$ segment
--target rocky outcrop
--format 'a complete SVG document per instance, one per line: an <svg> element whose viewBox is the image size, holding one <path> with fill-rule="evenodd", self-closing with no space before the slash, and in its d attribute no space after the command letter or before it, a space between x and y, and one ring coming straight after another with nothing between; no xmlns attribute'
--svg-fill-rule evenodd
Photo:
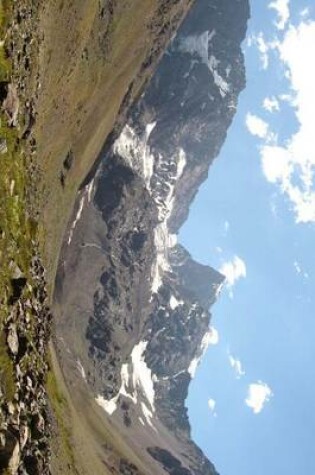
<svg viewBox="0 0 315 475"><path fill-rule="evenodd" d="M56 286L56 302L61 310L57 323L57 336L63 361L79 361L84 370L85 382L114 424L124 430L131 445L151 466L147 473L210 475L216 474L215 469L190 438L190 428L185 403L189 385L204 351L217 337L215 330L209 326L211 316L208 310L218 296L224 278L213 269L195 262L184 248L177 243L176 233L188 215L190 205L201 183L206 179L209 167L219 152L237 107L238 95L245 85L245 74L241 43L245 35L249 9L248 0L197 0L167 51L146 91L131 110L126 124L115 140L111 137L97 174L84 182L62 251ZM76 323L76 336L70 331L72 318Z"/></svg>
<svg viewBox="0 0 315 475"><path fill-rule="evenodd" d="M39 89L39 84L31 85L31 66L36 57L36 43L35 38L38 33L36 26L37 2L25 0L5 6L5 11L8 30L5 37L4 53L9 65L6 75L2 75L0 87L2 130L6 137L1 139L1 154L10 154L3 159L4 164L2 172L9 182L8 195L3 204L4 216L9 216L8 222L1 223L1 236L8 245L7 254L1 263L0 368L0 472L13 474L49 474L50 451L49 446L50 427L47 396L45 386L48 364L46 356L47 344L50 337L51 314L48 308L48 303L44 269L39 254L38 244L35 235L35 222L31 218L37 218L34 203L35 187L29 187L24 196L23 185L37 180L33 172L33 155L36 145L32 136L32 129L35 120L34 99L34 91ZM10 211L15 216L17 231L12 224ZM9 156L11 169L9 174L6 165ZM20 172L15 174L15 168ZM25 232L26 236L20 237Z"/></svg>
<svg viewBox="0 0 315 475"><path fill-rule="evenodd" d="M12 363L8 369L2 368L7 374L1 374L1 382L10 387L0 389L0 470L9 469L11 474L29 473L41 475L49 473L49 447L50 425L45 382L48 365L46 358L46 349L50 334L51 316L47 304L47 297L44 279L44 270L38 258L34 256L29 278L26 282L23 293L11 306L10 312L3 322L1 331L6 335L8 358Z"/></svg>

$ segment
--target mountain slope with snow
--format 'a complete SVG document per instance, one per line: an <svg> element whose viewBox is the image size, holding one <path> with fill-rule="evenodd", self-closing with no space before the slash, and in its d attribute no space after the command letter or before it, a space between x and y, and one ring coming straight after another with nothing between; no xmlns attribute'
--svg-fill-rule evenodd
<svg viewBox="0 0 315 475"><path fill-rule="evenodd" d="M167 51L147 89L130 111L127 123L113 143L109 142L101 164L93 180L84 184L78 196L76 209L63 245L56 283L55 306L57 315L56 336L61 363L67 381L92 395L105 423L122 436L132 451L141 461L141 467L133 460L130 471L112 471L116 473L136 474L215 475L216 470L192 441L185 402L189 384L208 345L216 342L218 337L215 329L210 326L211 315L209 309L219 294L224 277L213 269L195 262L188 253L177 241L178 230L187 217L190 205L201 183L206 179L209 167L219 152L236 110L238 95L245 85L244 63L240 45L245 35L249 11L248 0L197 0ZM105 450L104 465L110 467L109 455Z"/></svg>

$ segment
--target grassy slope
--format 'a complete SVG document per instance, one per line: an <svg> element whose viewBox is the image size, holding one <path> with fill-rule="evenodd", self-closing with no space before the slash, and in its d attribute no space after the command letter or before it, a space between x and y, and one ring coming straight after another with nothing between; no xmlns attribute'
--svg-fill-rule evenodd
<svg viewBox="0 0 315 475"><path fill-rule="evenodd" d="M45 37L41 50L40 70L42 83L38 106L38 116L36 132L42 177L41 203L42 221L42 239L45 259L51 283L54 277L62 239L72 211L78 187L97 157L107 136L111 132L116 121L119 109L130 84L134 81L132 96L137 96L146 80L152 73L152 67L140 74L141 66L148 57L154 43L159 40L162 44L166 42L166 38L161 39L158 34L159 26L155 23L158 9L161 4L160 0L119 0L113 3L113 13L111 17L99 18L99 0L75 0L71 9L63 0L47 1L42 14L41 24ZM63 162L70 148L74 153L74 164L66 176L64 189L60 182L60 173L64 171ZM165 22L184 10L190 0L185 0L172 8L165 18L158 17Z"/></svg>
<svg viewBox="0 0 315 475"><path fill-rule="evenodd" d="M173 7L166 17L156 13L162 2L158 0L114 0L113 14L109 19L99 18L99 0L80 0L66 2L62 0L48 0L43 7L40 22L44 40L40 47L41 54L39 63L41 86L38 103L38 113L35 132L38 146L38 164L41 170L40 205L41 242L51 288L51 293L61 244L72 211L78 188L95 161L108 135L112 130L119 114L120 106L129 87L133 81L132 98L137 97L151 74L156 63L140 74L141 66L150 54L153 44L159 41L163 50L168 37L159 38L159 29L174 17L176 23L191 1L185 0ZM65 383L55 355L52 350L52 371L48 378L47 389L56 419L55 432L52 443L53 457L52 474L57 475L106 474L107 470L102 459L104 455L99 448L108 444L116 448L108 449L114 465L122 454L132 459L133 455L118 436L114 439L110 429L99 424L99 419L92 404L87 404L85 395L74 404L70 392L74 390L69 381ZM69 172L64 169L63 162L70 149L74 152L74 162ZM65 173L65 186L60 185L60 172ZM133 461L141 468L141 460ZM161 24L156 24L157 16Z"/></svg>
<svg viewBox="0 0 315 475"><path fill-rule="evenodd" d="M63 234L71 213L78 187L93 164L107 136L113 128L123 99L131 83L134 82L132 97L136 97L152 72L151 67L140 75L141 66L148 57L154 42L161 41L161 48L167 38L159 38L159 25L155 23L160 0L119 0L108 22L99 17L99 0L80 0L65 2L61 0L48 0L42 8L40 25L44 40L40 46L41 56L33 59L34 76L39 66L41 86L37 107L36 138L38 143L37 164L41 172L41 183L30 182L28 156L23 150L25 144L19 139L19 130L7 127L5 115L0 116L0 137L7 140L8 151L0 156L1 163L0 184L0 282L0 376L6 399L11 399L14 391L13 369L12 362L7 353L2 324L11 308L7 301L11 292L12 262L16 263L31 283L29 274L30 262L33 252L33 243L38 237L37 225L28 216L26 208L27 194L37 194L40 199L40 219L41 243L49 273L51 289ZM94 408L89 407L89 421L80 423L80 416L72 404L70 396L56 362L52 365L54 370L48 375L47 388L56 420L56 437L53 441L53 473L74 475L87 473L106 474L106 470L100 456L96 455L103 441L113 439L108 428L98 426L98 418ZM0 40L4 37L10 12L11 1L0 1ZM74 151L75 160L73 166L66 176L65 187L60 184L60 172L64 171L63 162L70 148ZM0 80L8 80L11 74L11 64L6 60L4 48L0 45ZM123 453L133 458L117 435L114 441L118 455ZM168 21L190 2L186 1L171 10L163 20ZM93 443L91 428L96 430L97 443ZM98 34L104 35L100 44Z"/></svg>
<svg viewBox="0 0 315 475"><path fill-rule="evenodd" d="M11 310L9 300L11 293L11 280L14 270L12 264L19 267L25 276L29 277L28 275L32 253L31 241L36 237L36 226L27 216L25 205L26 197L26 190L29 185L29 177L27 172L26 159L22 143L19 139L18 130L7 125L7 118L2 110L0 116L0 139L5 140L7 145L7 152L0 154L0 276L0 378L1 386L7 400L13 399L15 387L13 376L13 363L7 352L3 327L5 320ZM7 26L11 13L11 1L0 2L0 40L5 38ZM11 64L5 53L4 44L0 45L0 81L6 82L10 80L11 74Z"/></svg>

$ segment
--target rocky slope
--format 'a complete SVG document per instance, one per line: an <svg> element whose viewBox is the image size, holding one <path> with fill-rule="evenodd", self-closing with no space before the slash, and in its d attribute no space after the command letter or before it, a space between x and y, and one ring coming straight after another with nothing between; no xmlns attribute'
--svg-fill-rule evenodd
<svg viewBox="0 0 315 475"><path fill-rule="evenodd" d="M215 302L224 278L215 270L197 263L177 241L176 234L188 214L190 205L200 185L206 178L210 164L218 154L236 110L238 96L245 84L244 62L240 46L245 34L249 11L248 0L197 0L167 51L146 91L131 110L126 124L120 134L108 141L101 164L95 176L90 175L81 188L62 251L56 283L55 310L57 315L56 338L61 364L67 381L82 387L104 411L101 417L128 441L129 446L142 462L141 468L133 461L126 471L104 456L104 464L115 473L137 474L214 475L216 470L190 438L190 428L185 405L189 383L207 346L216 340L216 331L210 327L209 307Z"/></svg>
<svg viewBox="0 0 315 475"><path fill-rule="evenodd" d="M47 351L52 317L49 308L52 282L61 240L79 184L95 161L105 139L115 125L119 126L135 96L139 94L155 67L170 38L191 4L191 0L158 1L96 0L68 2L61 0L19 0L19 2L0 2L0 220L0 474L46 474L50 472L51 437L51 427L59 433L58 443L67 453L60 473L73 473L70 437L59 409L67 406L49 366ZM47 395L47 389L55 412L52 414ZM47 272L43 266L43 255Z"/></svg>
<svg viewBox="0 0 315 475"><path fill-rule="evenodd" d="M28 0L39 5L38 22L36 26L38 33L38 54L30 65L33 73L38 75L40 86L35 102L36 116L33 120L39 160L38 164L41 174L38 192L41 224L44 228L43 251L49 280L54 280L62 239L73 208L78 187L97 159L106 138L125 118L125 114L152 74L171 37L192 3L192 0L91 0L77 0L69 2L62 0L48 0L44 2Z"/></svg>
<svg viewBox="0 0 315 475"><path fill-rule="evenodd" d="M36 214L33 197L34 161L36 146L32 132L34 120L34 108L33 95L38 88L37 78L31 78L31 64L38 51L36 45L37 31L34 25L37 14L37 2L22 0L18 2L1 2L0 9L0 64L0 140L1 144L0 213L0 473L14 475L18 473L48 474L50 454L50 417L45 382L48 369L47 346L49 340L52 315L49 311L44 269L38 248Z"/></svg>

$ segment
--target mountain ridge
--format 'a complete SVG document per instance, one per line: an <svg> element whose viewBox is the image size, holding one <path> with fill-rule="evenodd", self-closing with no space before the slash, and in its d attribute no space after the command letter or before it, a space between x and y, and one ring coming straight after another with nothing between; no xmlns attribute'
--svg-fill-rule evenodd
<svg viewBox="0 0 315 475"><path fill-rule="evenodd" d="M82 383L108 415L110 422L118 431L122 431L131 448L148 464L145 473L183 475L213 475L217 473L214 467L190 439L190 428L185 403L189 384L203 352L216 338L216 331L209 326L211 315L208 309L215 301L223 283L223 276L213 269L194 262L189 254L177 241L176 234L188 214L190 205L200 185L207 177L209 166L218 154L236 110L238 95L245 86L245 69L240 45L245 36L249 7L247 0L231 2L197 0L163 58L153 78L137 104L131 108L127 122L116 140L108 146L96 176L82 186L63 247L56 282L55 306L57 316L56 339L66 378L71 380L75 371ZM129 473L142 473L134 465Z"/></svg>

